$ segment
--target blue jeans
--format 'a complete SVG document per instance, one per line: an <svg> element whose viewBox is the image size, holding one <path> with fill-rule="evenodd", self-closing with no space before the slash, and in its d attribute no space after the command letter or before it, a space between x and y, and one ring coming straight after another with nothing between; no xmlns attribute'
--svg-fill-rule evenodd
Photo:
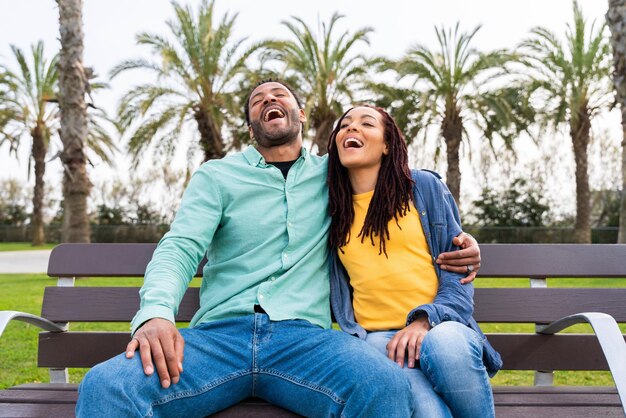
<svg viewBox="0 0 626 418"><path fill-rule="evenodd" d="M487 373L482 360L482 343L478 334L468 327L457 322L450 321L441 323L430 330L423 340L420 352L419 368L409 369L405 359L404 371L411 383L415 404L415 416L432 418L447 417L469 417L486 418L495 416L493 396ZM368 332L366 341L386 356L387 352L386 345L397 331Z"/></svg>
<svg viewBox="0 0 626 418"><path fill-rule="evenodd" d="M271 321L265 313L246 316L203 324L195 328L181 330L185 343L183 372L178 383L163 390L156 373L147 377L143 371L138 353L130 360L121 354L91 369L81 383L76 411L78 417L144 417L148 416L185 417L203 417L224 409L250 396L256 396L304 416L335 417L409 417L413 408L409 382L398 366L383 357L375 350L357 338L335 330L326 330L302 320Z"/></svg>

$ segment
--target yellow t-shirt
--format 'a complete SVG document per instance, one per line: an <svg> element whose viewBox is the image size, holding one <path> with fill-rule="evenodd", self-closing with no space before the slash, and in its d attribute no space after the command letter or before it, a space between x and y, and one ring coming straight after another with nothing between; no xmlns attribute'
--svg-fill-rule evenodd
<svg viewBox="0 0 626 418"><path fill-rule="evenodd" d="M357 237L364 223L365 217L374 192L352 195L355 215L351 228L349 242L339 252L339 256L350 277L350 283L353 288L353 306L357 322L367 330L372 331L404 328L406 321L406 316L414 308L419 305L433 302L438 288L438 279L416 208L412 202L406 215L398 218L399 229L394 218L390 221L388 226L390 237L386 242L387 259L384 253L379 255L379 238L374 236L374 246L368 236L361 243L361 237Z"/></svg>

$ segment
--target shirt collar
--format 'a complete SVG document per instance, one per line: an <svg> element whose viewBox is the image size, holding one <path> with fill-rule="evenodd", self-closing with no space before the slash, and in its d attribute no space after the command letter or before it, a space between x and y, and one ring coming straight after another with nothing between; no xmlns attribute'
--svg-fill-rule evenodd
<svg viewBox="0 0 626 418"><path fill-rule="evenodd" d="M243 151L243 155L248 162L251 166L255 166L264 165L265 161L263 157L254 146L250 145Z"/></svg>
<svg viewBox="0 0 626 418"><path fill-rule="evenodd" d="M250 165L255 166L265 166L266 164L264 157L262 156L254 146L250 145L243 151L243 155ZM309 154L306 148L302 145L300 155L304 160L308 158Z"/></svg>

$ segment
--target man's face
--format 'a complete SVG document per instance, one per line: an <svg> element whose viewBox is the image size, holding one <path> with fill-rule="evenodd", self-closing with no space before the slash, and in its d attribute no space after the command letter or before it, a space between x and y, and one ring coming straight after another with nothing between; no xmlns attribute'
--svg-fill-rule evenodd
<svg viewBox="0 0 626 418"><path fill-rule="evenodd" d="M276 82L268 82L257 87L252 93L249 100L250 130L250 136L255 139L260 146L267 147L278 146L292 142L299 138L301 131L301 124L307 120L304 111L298 107L296 99L286 87Z"/></svg>

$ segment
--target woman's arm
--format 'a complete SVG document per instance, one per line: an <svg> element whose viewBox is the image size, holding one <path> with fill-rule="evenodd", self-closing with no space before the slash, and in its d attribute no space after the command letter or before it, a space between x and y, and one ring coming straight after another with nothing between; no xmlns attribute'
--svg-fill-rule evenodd
<svg viewBox="0 0 626 418"><path fill-rule="evenodd" d="M433 303L420 305L411 311L407 316L407 324L405 328L398 332L387 345L389 358L403 365L405 353L409 356L409 368L414 364L414 360L419 358L421 342L428 331L442 322L449 321L455 321L467 325L473 313L473 285L469 284L462 284L461 280L465 275L453 271L439 270L439 287ZM421 192L426 204L427 211L442 209L443 213L429 213L428 217L441 225L444 229L441 233L441 241L438 248L431 248L433 255L458 249L456 239L461 231L458 221L458 210L453 200L446 198L450 193L445 184L435 177L426 177L431 184ZM433 204L433 202L442 203L441 205Z"/></svg>

